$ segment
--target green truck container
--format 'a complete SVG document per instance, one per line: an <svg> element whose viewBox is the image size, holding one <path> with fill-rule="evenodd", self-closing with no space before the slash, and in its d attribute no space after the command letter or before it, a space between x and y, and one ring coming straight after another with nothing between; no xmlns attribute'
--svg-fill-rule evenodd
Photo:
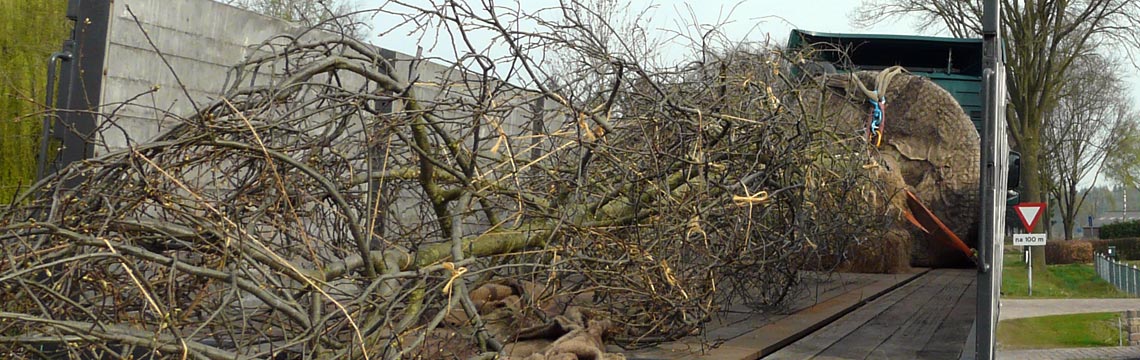
<svg viewBox="0 0 1140 360"><path fill-rule="evenodd" d="M823 33L796 29L791 31L787 48L793 50L812 48L810 61L829 71L846 72L864 70L877 71L896 65L903 66L912 74L927 77L953 95L980 133L983 119L982 75L983 67L983 43L981 39L967 39L921 36Z"/></svg>

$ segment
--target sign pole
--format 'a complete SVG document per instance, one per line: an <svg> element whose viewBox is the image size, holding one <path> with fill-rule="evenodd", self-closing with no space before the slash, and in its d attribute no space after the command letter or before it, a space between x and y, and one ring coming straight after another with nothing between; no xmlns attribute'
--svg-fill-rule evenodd
<svg viewBox="0 0 1140 360"><path fill-rule="evenodd" d="M1032 296L1032 274L1033 270L1032 263L1033 265L1032 258L1032 253L1031 248L1027 246L1026 248L1028 263L1028 296Z"/></svg>

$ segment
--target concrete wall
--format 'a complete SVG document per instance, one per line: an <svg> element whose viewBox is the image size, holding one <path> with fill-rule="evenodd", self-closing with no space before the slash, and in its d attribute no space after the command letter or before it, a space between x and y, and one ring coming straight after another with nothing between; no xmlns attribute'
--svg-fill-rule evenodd
<svg viewBox="0 0 1140 360"><path fill-rule="evenodd" d="M280 34L298 35L306 29L291 23L209 0L119 0L114 2L103 85L103 113L114 121L102 120L99 143L95 152L103 153L150 140L178 122L175 117L192 115L195 111L195 102L199 107L217 100L232 80L232 68L249 57L266 55L264 43ZM412 56L383 50L384 55L393 59L399 80L416 79L416 97L425 103L463 98L471 99L472 92L478 94L477 85L469 90L461 83L445 88L438 85L471 76L452 66L426 61L416 61ZM519 89L506 92L495 100L500 104L516 104L509 112L486 117L482 122L497 121L508 136L522 136L512 150L535 157L542 153L525 149L538 139L529 135L534 133L534 103L543 114L548 128L557 128L562 121L561 113L552 102L539 103L537 93ZM404 190L398 193L391 206L403 208L419 201L417 192ZM272 81L272 76L258 76L259 83ZM495 168L489 168L487 177L498 177ZM483 142L480 148L487 149L494 146L494 142ZM406 211L397 216L415 216L415 211ZM445 114L462 120L465 114ZM310 33L305 36L318 37L323 33ZM476 225L467 231L480 231ZM453 124L451 128L458 129L462 124Z"/></svg>
<svg viewBox="0 0 1140 360"><path fill-rule="evenodd" d="M150 140L173 121L163 114L190 115L194 110L193 103L203 104L217 99L227 85L227 73L245 58L258 52L259 45L278 34L296 34L305 29L291 23L209 0L120 0L114 1L103 87L103 113L115 115L117 127L105 127L101 134L106 145L101 151L125 147L128 143ZM461 96L462 88L443 91L433 86L447 79L461 79L463 74L452 66L424 61L416 61L410 72L406 70L414 57L394 52L397 67L407 79L419 78L419 96L427 99ZM519 110L507 115L503 120L509 134L515 134L529 130L532 113ZM520 90L514 101L532 101L535 95Z"/></svg>
<svg viewBox="0 0 1140 360"><path fill-rule="evenodd" d="M225 85L227 71L250 54L252 47L275 35L298 31L297 27L291 23L208 0L121 0L114 1L103 85L103 113L115 115L117 127L105 127L101 133L107 146L99 151L124 147L130 142L144 141L153 138L171 120L163 116L166 112L185 115L193 112L192 100L202 104L216 99ZM184 92L178 80L186 87Z"/></svg>

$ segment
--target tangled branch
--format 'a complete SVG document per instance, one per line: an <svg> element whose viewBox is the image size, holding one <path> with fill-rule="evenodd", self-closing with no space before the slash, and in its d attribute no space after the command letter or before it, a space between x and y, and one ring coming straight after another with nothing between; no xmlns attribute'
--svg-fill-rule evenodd
<svg viewBox="0 0 1140 360"><path fill-rule="evenodd" d="M604 325L606 337L626 346L642 346L694 334L729 304L746 303L759 310L785 307L801 290L803 270L831 271L852 247L882 232L885 207L866 167L871 158L859 127L846 128L814 97L829 96L813 82L801 82L789 73L789 56L766 48L700 49L708 59L701 64L665 69L572 35L591 30L582 24L520 34L505 23L528 15L477 11L455 4L412 14L468 31L491 30L516 50L509 59L469 61L443 66L417 58L390 55L346 37L318 35L270 39L252 58L234 69L228 92L155 139L133 143L50 176L0 215L0 302L0 350L32 356L62 352L119 357L137 351L203 359L468 357L524 340L525 330L574 319L585 329ZM541 62L525 55L541 44L580 67L551 79Z"/></svg>

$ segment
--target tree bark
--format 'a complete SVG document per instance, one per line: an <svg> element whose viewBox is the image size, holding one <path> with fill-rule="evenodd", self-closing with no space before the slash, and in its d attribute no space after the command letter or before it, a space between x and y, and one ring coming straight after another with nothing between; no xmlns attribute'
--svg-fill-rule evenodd
<svg viewBox="0 0 1140 360"><path fill-rule="evenodd" d="M1022 172L1021 177L1022 181L1021 202L1044 202L1044 194L1041 174L1040 151L1040 143L1034 139L1028 139L1034 132L1026 132L1028 136L1022 138L1029 141L1019 141L1019 149L1022 155ZM1040 269L1044 269L1045 263L1045 254L1044 247L1038 246L1031 247L1033 265ZM1019 120L1016 119L1010 119L1011 122ZM1034 229L1040 232L1042 230Z"/></svg>

